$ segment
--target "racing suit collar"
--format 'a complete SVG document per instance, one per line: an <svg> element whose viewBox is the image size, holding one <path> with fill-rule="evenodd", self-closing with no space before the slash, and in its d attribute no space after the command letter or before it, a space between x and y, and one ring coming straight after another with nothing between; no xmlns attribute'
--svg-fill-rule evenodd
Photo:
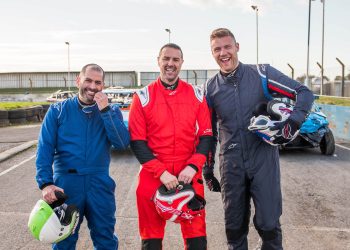
<svg viewBox="0 0 350 250"><path fill-rule="evenodd" d="M240 80L243 74L243 65L240 61L236 69L232 72L227 75L225 75L220 71L219 73L219 77L223 80L223 84L230 84L239 83Z"/></svg>
<svg viewBox="0 0 350 250"><path fill-rule="evenodd" d="M177 78L176 82L172 85L170 85L161 80L160 80L165 89L170 90L175 90L177 87L179 82L179 78Z"/></svg>
<svg viewBox="0 0 350 250"><path fill-rule="evenodd" d="M160 78L160 76L157 80L157 85L159 89L160 87L161 92L162 92L167 95L174 95L178 92L181 91L183 84L183 82L179 77L177 81L177 86L174 90L165 88Z"/></svg>
<svg viewBox="0 0 350 250"><path fill-rule="evenodd" d="M96 103L89 105L84 103L79 100L78 96L74 97L76 98L76 102L80 110L81 109L84 113L88 114L93 112L97 107L97 103Z"/></svg>

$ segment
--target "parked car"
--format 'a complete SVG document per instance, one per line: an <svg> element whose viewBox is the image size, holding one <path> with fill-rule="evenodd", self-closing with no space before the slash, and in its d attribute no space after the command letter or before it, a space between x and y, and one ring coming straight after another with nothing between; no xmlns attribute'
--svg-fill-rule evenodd
<svg viewBox="0 0 350 250"><path fill-rule="evenodd" d="M281 149L294 148L320 148L321 153L325 155L333 155L335 150L335 142L333 134L329 127L329 123L326 115L322 112L320 107L319 107L314 103L310 113L307 118L305 122L301 126L299 134L293 141L288 144L281 147Z"/></svg>
<svg viewBox="0 0 350 250"><path fill-rule="evenodd" d="M64 100L75 96L77 94L73 91L65 91L59 90L55 92L45 99L49 102L59 102Z"/></svg>
<svg viewBox="0 0 350 250"><path fill-rule="evenodd" d="M109 103L118 104L121 109L128 109L130 106L132 101L132 97L135 92L137 91L137 89L133 89L115 88L108 88L103 90L103 91L108 97L108 99Z"/></svg>
<svg viewBox="0 0 350 250"><path fill-rule="evenodd" d="M126 127L128 128L128 124L129 114L129 110L121 110L123 116L123 120Z"/></svg>

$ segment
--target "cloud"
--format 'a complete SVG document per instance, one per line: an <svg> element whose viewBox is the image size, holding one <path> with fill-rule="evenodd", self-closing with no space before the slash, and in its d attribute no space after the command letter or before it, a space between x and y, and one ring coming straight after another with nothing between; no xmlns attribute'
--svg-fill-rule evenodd
<svg viewBox="0 0 350 250"><path fill-rule="evenodd" d="M146 2L158 4L172 4L176 3L196 8L208 9L214 7L224 7L232 9L238 9L245 13L247 12L251 12L251 5L255 5L259 6L259 12L263 14L273 9L275 4L281 4L281 0L128 0L134 2L139 2L143 3ZM307 0L289 0L289 1L299 5L304 5Z"/></svg>
<svg viewBox="0 0 350 250"><path fill-rule="evenodd" d="M246 8L242 6L248 6L249 8L249 0L198 0L131 0L129 1L136 2L148 2L162 4L171 4L178 3L184 5L191 6L195 7L208 8L215 6L225 6L231 8Z"/></svg>
<svg viewBox="0 0 350 250"><path fill-rule="evenodd" d="M149 32L149 29L133 29L135 30L129 29L91 29L89 30L66 30L52 31L51 30L50 35L57 38L74 37L72 36L87 35L108 34L127 33L145 33Z"/></svg>

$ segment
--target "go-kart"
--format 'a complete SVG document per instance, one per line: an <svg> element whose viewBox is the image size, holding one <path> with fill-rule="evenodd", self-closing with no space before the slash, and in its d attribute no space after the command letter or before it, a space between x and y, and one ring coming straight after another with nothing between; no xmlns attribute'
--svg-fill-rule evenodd
<svg viewBox="0 0 350 250"><path fill-rule="evenodd" d="M329 127L329 123L325 114L321 110L321 108L314 103L312 108L306 120L302 125L300 129L299 135L292 141L284 146L280 146L280 149L297 148L314 148L319 147L322 154L327 155L333 155L335 150L335 142L333 134Z"/></svg>

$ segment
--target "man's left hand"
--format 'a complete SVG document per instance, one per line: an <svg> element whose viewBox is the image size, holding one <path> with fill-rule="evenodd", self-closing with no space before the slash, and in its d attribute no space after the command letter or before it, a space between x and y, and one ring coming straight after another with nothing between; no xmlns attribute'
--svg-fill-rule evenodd
<svg viewBox="0 0 350 250"><path fill-rule="evenodd" d="M108 106L108 99L107 95L101 92L97 92L94 97L94 100L97 104L100 111L104 109L104 108Z"/></svg>
<svg viewBox="0 0 350 250"><path fill-rule="evenodd" d="M190 166L186 166L180 173L178 177L178 181L182 181L186 184L191 183L192 180L194 176L197 172Z"/></svg>
<svg viewBox="0 0 350 250"><path fill-rule="evenodd" d="M271 131L277 130L277 134L275 135L273 140L271 140L274 144L279 145L283 145L288 143L294 139L298 133L299 132L299 128L300 126L294 121L290 119L285 120L287 121L276 123L276 125L275 126L270 128Z"/></svg>

